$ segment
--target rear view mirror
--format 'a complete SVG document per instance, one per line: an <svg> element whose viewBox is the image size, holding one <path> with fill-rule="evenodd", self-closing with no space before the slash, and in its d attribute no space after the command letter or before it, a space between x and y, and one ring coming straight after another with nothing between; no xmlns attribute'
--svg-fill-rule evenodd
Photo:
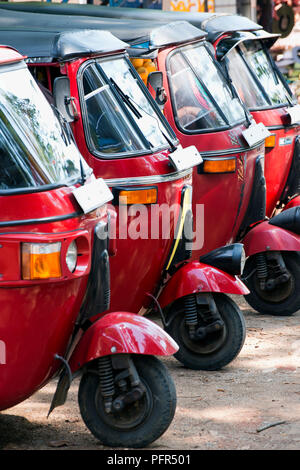
<svg viewBox="0 0 300 470"><path fill-rule="evenodd" d="M161 71L157 71L153 72L150 72L148 76L147 82L147 86L151 86L155 92L155 99L157 103L161 109L162 110L164 106L167 101L167 95L164 88L163 87L163 75Z"/></svg>
<svg viewBox="0 0 300 470"><path fill-rule="evenodd" d="M163 86L163 75L161 71L159 71L149 72L147 84L149 85L149 83L154 90L155 92L158 88L162 88Z"/></svg>
<svg viewBox="0 0 300 470"><path fill-rule="evenodd" d="M55 106L66 120L68 122L73 122L77 116L76 109L74 106L73 99L70 95L70 85L69 78L65 76L58 77L54 80L53 87L53 94Z"/></svg>

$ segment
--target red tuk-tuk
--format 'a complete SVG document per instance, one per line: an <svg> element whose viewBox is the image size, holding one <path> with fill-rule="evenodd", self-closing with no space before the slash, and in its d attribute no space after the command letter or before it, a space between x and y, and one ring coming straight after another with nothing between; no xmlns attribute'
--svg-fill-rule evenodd
<svg viewBox="0 0 300 470"><path fill-rule="evenodd" d="M229 75L242 100L250 111L256 122L265 124L271 135L265 140L265 165L264 170L266 182L266 215L271 218L268 223L296 234L300 234L299 214L300 192L300 108L287 83L275 63L269 49L280 35L267 33L257 24L247 18L234 15L206 15L200 20L201 14L192 22L208 32L208 40L214 45L217 58L223 66L225 73ZM257 252L256 258L247 262L244 273L248 276L247 285L252 293L254 285L263 282L268 282L270 275L278 267L262 253ZM290 268L294 263L295 269L300 261L297 249L292 247L281 230L277 234L277 241L285 252L278 260L284 271L291 272ZM272 295L275 314L282 314L282 302L295 286L297 273L294 269L294 274L277 287L276 291ZM256 309L258 304L257 299L251 295L248 298L250 304ZM247 252L247 243L256 243L250 236L245 245ZM257 275L250 274L256 267Z"/></svg>
<svg viewBox="0 0 300 470"><path fill-rule="evenodd" d="M278 315L289 315L299 309L299 293L300 282L298 256L299 246L299 215L296 198L292 199L284 208L291 210L270 219L263 220L272 214L271 199L275 200L283 192L286 203L293 194L298 194L297 162L298 146L297 142L293 158L290 152L286 158L295 161L286 184L282 183L278 193L278 185L273 178L281 178L283 163L278 164L276 159L271 169L268 146L265 165L267 184L267 210L265 214L263 199L263 180L260 167L264 150L259 144L252 152L245 145L244 134L247 124L232 123L213 129L211 123L202 124L198 118L198 129L193 131L181 125L174 90L172 76L182 72L181 90L186 90L199 107L200 87L206 87L201 97L202 103L215 103L220 122L226 123L226 105L220 99L220 93L216 93L218 72L214 72L214 79L207 79L209 70L204 55L184 51L183 31L174 23L172 32L165 27L164 43L159 46L155 46L155 29L159 26L152 21L186 20L206 30L217 21L221 28L226 28L227 15L219 15L191 13L163 12L129 8L108 8L89 5L43 5L27 4L14 4L14 9L48 13L57 21L59 13L70 13L65 22L72 21L73 25L87 24L94 29L98 16L100 28L104 28L103 22L106 17L108 27L114 34L135 46L140 58L153 59L158 69L164 72L164 86L167 96L171 97L164 107L164 113L183 145L195 144L204 158L201 176L196 174L194 180L194 201L204 201L205 207L214 208L205 219L205 242L201 252L230 241L242 240L248 257L244 272L244 278L251 292L246 298L250 305L260 312ZM258 26L246 18L228 15L232 22L231 29L247 28L254 31ZM192 87L183 87L188 76L183 73L184 67L189 67L189 75L194 74L194 86L198 88L195 94ZM279 125L278 131L286 132L286 126L276 121L275 129L263 120L273 133ZM173 56L178 57L174 75L171 69L171 61L176 62ZM141 27L139 20L145 21L144 34L140 35ZM288 116L280 105L275 112ZM191 35L185 44L193 50ZM281 137L281 142L288 146L291 140ZM262 111L254 115L256 120L261 121ZM266 145L271 145L274 135L266 140ZM115 18L115 29L109 21L110 17ZM291 127L290 132L298 132L296 125ZM216 228L215 219L220 221L220 230ZM267 110L264 114L270 118L274 115ZM234 97L235 90L231 87L230 91ZM233 112L234 100L229 111ZM194 48L198 38L194 36ZM291 113L297 112L297 106ZM283 177L287 178L287 169ZM193 118L190 125L195 125ZM181 102L190 99L185 97ZM125 23L127 19L127 32Z"/></svg>
<svg viewBox="0 0 300 470"><path fill-rule="evenodd" d="M224 76L224 72L214 60L214 55L202 31L183 21L171 24L132 20L128 20L131 8L127 10L128 19L121 19L97 18L96 7L94 17L64 15L59 20L59 15L45 15L34 13L36 23L45 27L58 23L64 28L88 26L97 29L107 28L120 38L129 41L131 45L129 52L132 56L152 61L163 74L163 85L166 95L170 98L164 106L164 113L183 145L195 145L202 154L204 161L194 172L194 204L203 204L206 209L204 219L204 245L198 250L193 251L194 258L219 246L236 241L243 241L248 258L243 275L245 281L250 287L250 294L245 297L250 305L262 313L289 315L298 310L300 303L299 289L300 285L299 264L297 260L300 239L297 227L299 216L296 208L284 214L292 219L292 225L288 227L286 221L277 216L268 220L265 216L265 181L263 176L264 144L264 134L260 134L264 126L256 126L249 117L248 111L242 106L235 89ZM153 19L168 19L172 13L141 11L138 17L153 15ZM30 25L30 13L19 13L20 26ZM3 25L8 21L15 22L19 14L6 11ZM85 10L85 6L77 5L77 13ZM195 108L200 109L198 117L193 115ZM185 109L181 116L181 109L188 106L189 114ZM108 9L107 16L116 9ZM210 14L202 14L206 19ZM188 79L190 86L185 86Z"/></svg>
<svg viewBox="0 0 300 470"><path fill-rule="evenodd" d="M209 370L219 369L233 360L239 352L245 340L245 323L240 310L227 294L246 295L249 291L237 277L242 271L243 247L239 243L220 248L202 260L188 261L190 257L192 224L191 200L192 168L199 159L199 154L194 147L181 149L170 127L125 54L125 44L106 31L66 30L58 22L45 28L38 17L34 30L18 27L15 22L13 31L7 27L0 31L0 41L5 41L25 54L32 73L42 85L52 92L56 104L67 119L71 120L75 139L79 148L96 175L102 175L114 194L114 203L121 223L116 227L117 251L111 262L111 310L117 310L122 303L127 310L142 314L157 310L161 315L164 326L181 346L175 357L189 368ZM170 217L169 233L155 233L153 221L164 226L164 210ZM151 236L139 234L136 226L144 224L146 219ZM19 21L27 21L26 14L21 13ZM134 237L127 236L133 226ZM136 209L141 210L141 216L137 217ZM124 205L124 198L130 201Z"/></svg>
<svg viewBox="0 0 300 470"><path fill-rule="evenodd" d="M143 447L160 437L173 420L176 404L176 394L174 384L164 364L154 356L172 355L179 348L172 338L153 322L146 318L122 311L108 313L110 284L109 265L109 228L112 209L106 206L113 196L103 179L96 179L91 169L82 158L65 123L55 115L27 68L23 57L15 49L0 46L0 251L0 303L1 307L0 330L0 411L9 408L23 401L59 375L58 385L49 412L65 402L72 378L81 374L78 398L81 415L89 430L106 446Z"/></svg>

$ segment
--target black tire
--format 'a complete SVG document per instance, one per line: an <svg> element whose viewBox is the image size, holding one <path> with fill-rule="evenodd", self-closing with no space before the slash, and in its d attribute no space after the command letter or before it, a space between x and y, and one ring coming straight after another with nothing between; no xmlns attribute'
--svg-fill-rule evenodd
<svg viewBox="0 0 300 470"><path fill-rule="evenodd" d="M99 386L99 377L95 374L88 372L82 376L78 393L78 400L82 418L90 432L105 445L111 447L125 447L138 448L145 447L157 439L166 431L173 419L176 407L176 392L173 380L164 364L154 356L132 356L136 368L143 384L146 388L146 394L142 399L134 403L119 413L108 414L104 412Z"/></svg>
<svg viewBox="0 0 300 470"><path fill-rule="evenodd" d="M238 306L227 296L223 294L214 294L214 298L220 315L225 325L221 331L210 334L206 340L193 340L189 337L185 322L183 306L180 312L172 312L173 316L166 330L173 338L179 346L179 351L173 356L185 366L194 370L208 370L206 371L219 370L234 360L239 353L245 341L246 331L245 320Z"/></svg>
<svg viewBox="0 0 300 470"><path fill-rule="evenodd" d="M244 281L250 291L250 294L246 295L245 299L250 306L259 313L277 316L290 316L298 310L300 309L300 257L298 252L282 252L282 254L286 267L291 275L290 280L280 286L276 286L275 290L269 291L261 291L256 273L256 262L254 256L248 258L246 262L243 274ZM255 273L251 274L255 269Z"/></svg>

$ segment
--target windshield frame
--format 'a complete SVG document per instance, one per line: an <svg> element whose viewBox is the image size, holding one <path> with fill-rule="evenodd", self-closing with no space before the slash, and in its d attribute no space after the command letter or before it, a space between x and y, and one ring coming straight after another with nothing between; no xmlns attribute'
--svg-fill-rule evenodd
<svg viewBox="0 0 300 470"><path fill-rule="evenodd" d="M245 106L241 101L237 93L232 89L223 69L212 53L209 46L204 39L199 41L174 47L168 55L166 59L166 68L170 93L172 110L175 123L178 128L183 134L192 135L220 132L232 129L240 125L248 123L245 113L244 115ZM180 124L177 115L174 92L173 87L171 82L170 61L174 55L180 51L192 48L197 46L201 46L205 48L221 76L222 76L227 83L230 94L234 93L235 97L239 102L243 110L243 117L242 119L230 124L222 110L212 94L194 68L189 59L184 56L184 58L191 70L200 82L206 93L222 119L226 122L226 125L218 127L208 128L193 130L184 129Z"/></svg>
<svg viewBox="0 0 300 470"><path fill-rule="evenodd" d="M261 111L273 109L279 109L288 106L292 106L297 104L293 95L287 84L281 74L279 70L273 62L272 58L269 54L263 41L258 38L257 40L247 40L250 42L259 42L268 62L273 73L278 79L290 98L290 102L288 99L283 103L276 104L272 104L269 95L266 91L264 87L259 80L256 74L246 59L243 52L239 46L241 44L237 44L234 48L241 58L241 59L244 64L246 69L255 83L264 99L269 104L261 106L253 107L248 107L250 112ZM225 57L223 61L226 68L228 69L229 56L230 52ZM248 105L245 103L246 107Z"/></svg>
<svg viewBox="0 0 300 470"><path fill-rule="evenodd" d="M127 53L119 53L117 54L100 57L95 57L87 60L79 67L77 75L77 84L83 125L84 135L89 152L97 158L107 160L113 160L137 157L145 155L151 155L166 150L170 150L170 143L166 140L166 145L155 147L150 147L147 139L141 130L117 91L101 66L101 63L109 61L123 59L126 63L130 71L137 83L141 91L154 110L157 117L162 124L169 132L168 137L174 146L179 145L179 141L169 123L163 116L157 104L148 89L143 83L130 61ZM90 65L96 63L100 63L99 73L104 80L106 85L108 85L111 92L118 103L121 109L131 123L132 127L136 134L144 143L145 147L140 150L136 150L120 153L113 153L107 154L96 149L92 141L89 128L87 108L84 104L84 98L83 75L86 68Z"/></svg>
<svg viewBox="0 0 300 470"><path fill-rule="evenodd" d="M93 170L84 161L84 175L82 172L81 167L77 175L71 175L66 178L56 182L44 184L37 184L36 186L32 186L15 188L0 189L0 196L4 196L28 194L45 192L63 187L69 187L78 184L83 184L83 177L88 178L93 174ZM24 60L15 63L0 65L0 73L14 73L15 71L24 70L25 73L28 73L30 78L36 83L36 87L39 88L38 84L28 68ZM23 135L23 141L26 149L32 156L36 153L34 150L34 144L30 142L23 127L18 126L20 131L13 137L15 138L17 145ZM49 112L53 112L54 118L57 122L61 132L62 139L64 142L66 137L65 135L67 131L63 127L61 122L52 106L48 102ZM74 139L71 128L69 128L70 135L73 145L77 150L79 159L83 160L83 158ZM38 109L41 113L41 108ZM10 119L7 115L7 119L10 120ZM38 91L43 94L41 90Z"/></svg>

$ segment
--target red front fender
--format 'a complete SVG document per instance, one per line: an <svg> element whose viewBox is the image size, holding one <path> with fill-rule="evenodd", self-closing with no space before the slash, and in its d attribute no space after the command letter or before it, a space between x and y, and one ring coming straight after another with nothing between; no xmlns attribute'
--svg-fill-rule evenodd
<svg viewBox="0 0 300 470"><path fill-rule="evenodd" d="M72 373L80 368L86 363L92 360L103 356L122 353L152 355L163 356L172 355L178 350L178 346L174 340L156 324L148 319L135 314L124 312L114 312L105 315L100 319L90 326L81 338L70 358L69 363Z"/></svg>
<svg viewBox="0 0 300 470"><path fill-rule="evenodd" d="M269 224L267 220L259 224L258 224L251 229L243 239L244 249L247 257L260 252L271 251L300 251L300 236L295 233L274 225Z"/></svg>
<svg viewBox="0 0 300 470"><path fill-rule="evenodd" d="M158 300L162 308L163 308L172 302L187 295L192 294L206 292L212 292L232 294L245 295L249 293L248 289L238 277L230 275L214 267L195 261L184 265L178 270L174 274L167 283Z"/></svg>

